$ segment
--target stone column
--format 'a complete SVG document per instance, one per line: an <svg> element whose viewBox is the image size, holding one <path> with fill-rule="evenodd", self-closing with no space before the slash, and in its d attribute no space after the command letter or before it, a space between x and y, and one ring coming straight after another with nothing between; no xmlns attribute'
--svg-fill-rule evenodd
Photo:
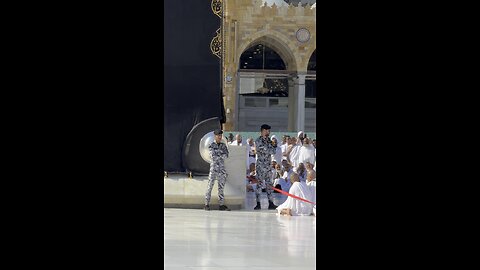
<svg viewBox="0 0 480 270"><path fill-rule="evenodd" d="M306 74L299 74L289 81L289 90L288 113L289 117L288 122L288 131L291 132L300 131L300 130L304 131L305 125L305 80Z"/></svg>
<svg viewBox="0 0 480 270"><path fill-rule="evenodd" d="M297 80L295 80L295 84L294 88L297 95L296 117L296 130L294 131L300 131L300 130L304 131L305 127L305 81L306 75L304 74L299 74Z"/></svg>
<svg viewBox="0 0 480 270"><path fill-rule="evenodd" d="M288 80L288 128L287 128L289 132L294 132L295 130L295 121L296 101L296 97L294 89L294 82L293 78L289 77Z"/></svg>

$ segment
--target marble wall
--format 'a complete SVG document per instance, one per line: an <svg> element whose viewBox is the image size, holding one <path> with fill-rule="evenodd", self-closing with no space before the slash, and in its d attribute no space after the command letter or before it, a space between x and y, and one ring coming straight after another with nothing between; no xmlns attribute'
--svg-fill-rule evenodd
<svg viewBox="0 0 480 270"><path fill-rule="evenodd" d="M204 204L205 193L207 189L208 180L208 176L195 176L191 179L186 175L173 175L164 178L164 207L183 208L203 208ZM225 204L232 209L245 209L246 183L246 146L228 146L229 152L229 158L225 160L225 165L227 173L227 178L224 192L225 198ZM218 209L218 187L216 181L212 192L211 205L212 209Z"/></svg>

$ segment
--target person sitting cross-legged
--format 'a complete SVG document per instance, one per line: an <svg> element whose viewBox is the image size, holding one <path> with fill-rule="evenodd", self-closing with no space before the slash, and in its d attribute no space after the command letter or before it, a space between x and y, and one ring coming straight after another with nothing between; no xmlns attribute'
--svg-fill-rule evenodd
<svg viewBox="0 0 480 270"><path fill-rule="evenodd" d="M316 172L313 170L308 170L307 173L307 177L306 182L307 186L309 186L311 190L313 195L312 202L316 203Z"/></svg>
<svg viewBox="0 0 480 270"><path fill-rule="evenodd" d="M287 200L284 203L277 207L277 213L281 215L296 216L311 215L313 212L313 204L288 196ZM289 193L293 195L304 199L310 201L314 199L312 190L305 182L301 182L298 176L295 172L291 177L293 183L289 191Z"/></svg>
<svg viewBox="0 0 480 270"><path fill-rule="evenodd" d="M282 190L286 192L289 192L289 190L292 184L291 179L291 175L294 174L293 170L290 165L286 160L282 160L283 169L284 173L283 173L282 177L275 179L274 186L275 187Z"/></svg>
<svg viewBox="0 0 480 270"><path fill-rule="evenodd" d="M255 164L253 163L250 164L250 169L246 177L246 191L249 192L254 192L256 188L258 181L256 178Z"/></svg>

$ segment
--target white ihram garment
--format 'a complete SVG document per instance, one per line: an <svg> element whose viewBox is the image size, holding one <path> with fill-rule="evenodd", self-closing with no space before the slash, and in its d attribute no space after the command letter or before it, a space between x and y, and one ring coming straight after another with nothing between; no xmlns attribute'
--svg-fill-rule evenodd
<svg viewBox="0 0 480 270"><path fill-rule="evenodd" d="M311 201L316 203L316 179L311 180L313 181L307 182L307 186L309 186L309 187L312 192L313 197Z"/></svg>
<svg viewBox="0 0 480 270"><path fill-rule="evenodd" d="M251 163L256 163L255 157L250 157L250 152L252 147L247 143L246 145L245 143L246 147L246 166L247 170L248 170Z"/></svg>
<svg viewBox="0 0 480 270"><path fill-rule="evenodd" d="M312 202L315 202L316 204L316 179L313 179L313 180L307 183L307 184L311 189L312 191L314 196ZM314 205L313 209L313 213L315 217L316 215L316 205Z"/></svg>
<svg viewBox="0 0 480 270"><path fill-rule="evenodd" d="M281 164L282 159L283 155L282 157L282 151L280 146L277 146L276 149L276 153L272 155L271 154L272 160L272 161L276 161L277 164Z"/></svg>
<svg viewBox="0 0 480 270"><path fill-rule="evenodd" d="M293 167L298 167L299 161L299 151L301 146L297 145L294 145L290 153L289 158Z"/></svg>
<svg viewBox="0 0 480 270"><path fill-rule="evenodd" d="M306 144L300 147L298 162L300 163L303 163L305 166L307 161L313 165L314 163L315 165L315 149L312 145L308 144L309 145Z"/></svg>
<svg viewBox="0 0 480 270"><path fill-rule="evenodd" d="M243 146L241 145L243 145L243 141L239 143L241 144L238 144L238 143L236 140L232 142L231 145Z"/></svg>
<svg viewBox="0 0 480 270"><path fill-rule="evenodd" d="M288 196L287 200L284 203L277 207L277 212L279 215L281 211L286 208L291 209L292 216L300 216L311 215L313 212L313 204L308 203ZM312 201L313 197L312 190L310 186L303 182L296 182L292 184L292 185L289 191L290 194L294 195L307 200Z"/></svg>
<svg viewBox="0 0 480 270"><path fill-rule="evenodd" d="M288 145L286 142L285 144L283 144L281 145L282 159L283 160L285 159L286 161L286 157L282 155L286 153Z"/></svg>

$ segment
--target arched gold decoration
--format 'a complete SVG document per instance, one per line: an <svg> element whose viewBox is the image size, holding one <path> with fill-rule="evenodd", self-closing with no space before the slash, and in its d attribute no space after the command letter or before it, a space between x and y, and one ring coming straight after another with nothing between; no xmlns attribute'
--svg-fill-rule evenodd
<svg viewBox="0 0 480 270"><path fill-rule="evenodd" d="M220 28L216 30L216 35L212 40L210 44L210 48L212 52L212 54L216 55L219 58L221 58L222 50L222 42L223 44L222 38L221 31L220 33L221 28Z"/></svg>
<svg viewBox="0 0 480 270"><path fill-rule="evenodd" d="M220 28L216 30L216 34L212 40L210 44L210 48L212 52L212 54L216 55L218 58L222 58L222 51L223 47L222 32L223 30L221 25ZM218 16L221 20L222 19L223 9L223 0L212 0L211 3L211 8L214 14Z"/></svg>
<svg viewBox="0 0 480 270"><path fill-rule="evenodd" d="M212 0L211 5L212 10L214 14L221 18L222 10L222 0Z"/></svg>

